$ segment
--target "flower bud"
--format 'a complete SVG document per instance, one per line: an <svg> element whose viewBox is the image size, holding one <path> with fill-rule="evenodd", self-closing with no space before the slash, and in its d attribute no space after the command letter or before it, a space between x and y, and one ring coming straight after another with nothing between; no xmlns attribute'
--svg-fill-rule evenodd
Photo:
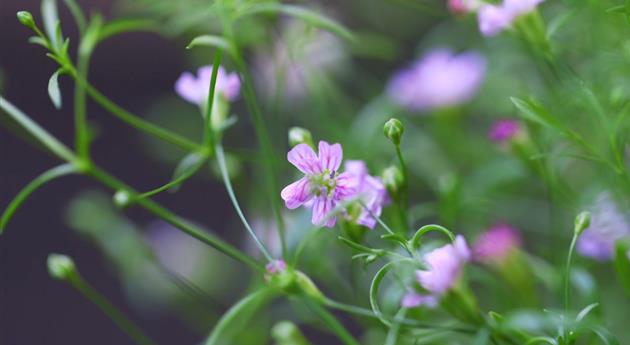
<svg viewBox="0 0 630 345"><path fill-rule="evenodd" d="M21 24L32 29L35 29L35 23L33 17L31 13L27 11L21 11L17 12L17 17Z"/></svg>
<svg viewBox="0 0 630 345"><path fill-rule="evenodd" d="M76 272L76 268L73 260L69 257L65 255L59 254L49 254L47 261L48 269L50 276L56 279L63 280L67 280L73 276Z"/></svg>
<svg viewBox="0 0 630 345"><path fill-rule="evenodd" d="M288 135L289 143L290 147L293 147L299 144L304 143L314 148L311 132L306 129L299 127L293 127L289 129Z"/></svg>
<svg viewBox="0 0 630 345"><path fill-rule="evenodd" d="M305 274L299 271L296 271L296 275L297 279L296 281L297 285L303 293L311 297L320 302L325 299L323 294L309 277Z"/></svg>
<svg viewBox="0 0 630 345"><path fill-rule="evenodd" d="M397 166L390 166L383 171L381 177L382 181L388 192L391 197L396 198L400 190L404 183L404 178L401 172Z"/></svg>
<svg viewBox="0 0 630 345"><path fill-rule="evenodd" d="M584 211L583 211L576 217L575 222L574 231L577 236L580 236L585 229L589 227L590 223L591 216L590 212Z"/></svg>
<svg viewBox="0 0 630 345"><path fill-rule="evenodd" d="M392 118L386 122L383 129L385 136L393 142L396 146L400 145L401 138L404 132L404 126L401 121L395 118Z"/></svg>
<svg viewBox="0 0 630 345"><path fill-rule="evenodd" d="M310 343L306 339L300 330L293 322L287 321L280 321L274 325L271 331L272 336L278 345L309 345Z"/></svg>
<svg viewBox="0 0 630 345"><path fill-rule="evenodd" d="M113 197L113 201L116 206L120 208L124 208L128 206L131 202L131 196L129 192L124 190L120 190L115 193Z"/></svg>

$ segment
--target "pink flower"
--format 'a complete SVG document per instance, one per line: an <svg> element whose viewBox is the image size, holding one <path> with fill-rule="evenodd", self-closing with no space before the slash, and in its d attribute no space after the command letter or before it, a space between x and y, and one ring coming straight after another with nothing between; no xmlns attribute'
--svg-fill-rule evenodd
<svg viewBox="0 0 630 345"><path fill-rule="evenodd" d="M530 12L534 10L538 4L545 0L505 0L501 5L493 5L489 4L481 6L478 12L478 21L480 32L485 36L494 36L512 25L516 18L522 15Z"/></svg>
<svg viewBox="0 0 630 345"><path fill-rule="evenodd" d="M412 110L418 111L457 105L467 101L473 97L485 78L486 62L483 56L475 52L456 54L447 49L437 49L428 53L410 67L397 72L390 80L387 87L387 91L390 97L399 104Z"/></svg>
<svg viewBox="0 0 630 345"><path fill-rule="evenodd" d="M615 242L630 237L630 225L625 215L619 209L612 196L608 193L602 193L597 199L594 206L591 209L591 217L590 226L585 229L578 240L576 250L582 255L600 261L606 261L611 260L614 256Z"/></svg>
<svg viewBox="0 0 630 345"><path fill-rule="evenodd" d="M275 260L271 262L268 263L265 267L268 274L276 274L282 272L286 270L287 266L286 262L280 259L281 260Z"/></svg>
<svg viewBox="0 0 630 345"><path fill-rule="evenodd" d="M455 14L464 14L475 11L483 4L478 0L448 0L448 7L451 12Z"/></svg>
<svg viewBox="0 0 630 345"><path fill-rule="evenodd" d="M521 130L521 126L519 122L515 120L507 119L503 119L495 122L492 126L489 133L489 138L493 141L498 143L502 143L506 142L510 140L518 134Z"/></svg>
<svg viewBox="0 0 630 345"><path fill-rule="evenodd" d="M339 169L343 155L341 144L331 145L324 141L319 141L319 156L315 153L311 147L306 144L299 144L289 151L286 159L303 173L304 177L284 188L281 194L287 208L294 209L301 206L312 207L312 223L320 226L333 227L336 222L336 216L329 215L339 202L355 194L358 182L349 172L339 173Z"/></svg>
<svg viewBox="0 0 630 345"><path fill-rule="evenodd" d="M375 228L376 220L372 215L377 217L381 215L383 206L389 202L387 191L380 178L371 176L368 173L366 165L363 161L353 160L346 162L344 166L346 172L350 173L357 182L357 187L356 191L361 201L366 208L362 207L356 222L371 229Z"/></svg>
<svg viewBox="0 0 630 345"><path fill-rule="evenodd" d="M205 66L198 69L197 76L195 76L189 72L184 72L178 79L175 85L175 89L178 94L187 101L201 106L205 103L207 99L212 76L213 66ZM219 66L217 77L215 93L223 96L227 101L232 101L236 99L240 92L240 81L238 76L235 72L231 73L227 73L223 67Z"/></svg>
<svg viewBox="0 0 630 345"><path fill-rule="evenodd" d="M423 260L427 266L427 270L420 270L416 271L416 278L421 287L429 293L427 295L423 295L412 292L405 295L402 302L410 307L419 305L434 306L441 296L454 286L461 277L465 263L469 261L471 256L471 252L464 238L459 234L454 242L433 250L424 255Z"/></svg>
<svg viewBox="0 0 630 345"><path fill-rule="evenodd" d="M507 224L498 224L493 226L479 237L473 247L473 255L474 259L480 262L500 262L513 250L519 248L522 243L520 233L516 229Z"/></svg>

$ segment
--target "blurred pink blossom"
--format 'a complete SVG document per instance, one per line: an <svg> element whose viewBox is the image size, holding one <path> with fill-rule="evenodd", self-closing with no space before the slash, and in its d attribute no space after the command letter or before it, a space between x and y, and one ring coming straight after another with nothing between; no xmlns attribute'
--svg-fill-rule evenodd
<svg viewBox="0 0 630 345"><path fill-rule="evenodd" d="M213 66L205 66L198 69L196 76L189 72L183 72L176 82L175 89L178 94L187 101L201 106L205 103L207 99L212 76ZM227 73L223 67L219 66L217 77L215 92L223 96L226 100L231 101L235 100L238 96L240 92L240 81L238 76L235 72L231 73Z"/></svg>
<svg viewBox="0 0 630 345"><path fill-rule="evenodd" d="M509 27L511 27L516 18L532 11L544 0L506 0L501 4L496 5L490 4L486 4L480 7L478 13L478 22L480 32L485 36L494 36Z"/></svg>
<svg viewBox="0 0 630 345"><path fill-rule="evenodd" d="M361 202L366 206L361 208L361 212L356 222L371 229L375 228L376 220L372 215L377 217L381 215L382 209L389 201L387 191L380 178L369 175L365 162L357 160L351 160L346 162L344 166L346 172L352 174L357 181L357 192Z"/></svg>
<svg viewBox="0 0 630 345"><path fill-rule="evenodd" d="M511 252L515 249L519 248L522 242L520 232L513 227L507 224L496 224L485 232L478 238L473 247L473 257L476 261L483 262L493 262L502 261Z"/></svg>
<svg viewBox="0 0 630 345"><path fill-rule="evenodd" d="M429 295L419 295L414 292L409 293L404 296L402 301L403 305L410 307L421 305L434 306L439 298L450 289L454 287L456 283L462 275L465 263L469 261L471 257L471 252L464 238L459 234L454 242L433 250L424 255L423 260L427 266L427 270L420 270L416 271L416 278L421 287L427 291Z"/></svg>
<svg viewBox="0 0 630 345"><path fill-rule="evenodd" d="M509 119L502 119L494 122L489 132L489 138L493 141L498 143L502 143L506 142L510 140L518 134L521 130L521 126L519 122L515 120Z"/></svg>
<svg viewBox="0 0 630 345"><path fill-rule="evenodd" d="M620 212L617 205L610 194L606 193L602 193L598 198L591 210L591 217L590 226L585 229L578 240L576 249L581 255L592 258L599 261L605 261L610 260L614 257L615 242L622 239L630 237L630 226L624 214Z"/></svg>
<svg viewBox="0 0 630 345"><path fill-rule="evenodd" d="M419 111L458 105L471 99L476 93L485 77L486 67L486 62L483 56L475 52L470 52L455 54L449 49L436 49L431 51L418 60L411 66L395 73L388 83L387 92L391 98L399 104L412 110Z"/></svg>

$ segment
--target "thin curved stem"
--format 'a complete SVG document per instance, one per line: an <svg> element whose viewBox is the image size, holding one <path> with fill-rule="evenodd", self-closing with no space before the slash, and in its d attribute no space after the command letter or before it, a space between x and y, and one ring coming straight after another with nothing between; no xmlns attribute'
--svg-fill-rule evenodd
<svg viewBox="0 0 630 345"><path fill-rule="evenodd" d="M241 262L258 271L264 271L260 264L252 258L234 247L186 221L150 199L137 199L136 204L142 207L151 213L189 235L210 246L240 262ZM91 166L87 172L91 176L105 185L115 190L119 190L125 191L130 194L132 198L138 193L130 187L96 166Z"/></svg>
<svg viewBox="0 0 630 345"><path fill-rule="evenodd" d="M316 302L308 298L304 297L300 299L307 305L307 307L319 316L322 320L345 345L360 345L359 343L333 315L326 309Z"/></svg>
<svg viewBox="0 0 630 345"><path fill-rule="evenodd" d="M230 180L225 161L224 152L222 147L219 143L216 147L216 157L223 179L224 184L233 205L237 213L245 227L251 236L262 253L269 262L273 262L273 258L256 234L249 224L241 209L237 199L234 193Z"/></svg>
<svg viewBox="0 0 630 345"><path fill-rule="evenodd" d="M570 305L570 276L572 260L573 255L578 237L578 233L574 233L569 249L568 255L567 256L567 260L564 283L564 306L565 312L568 312Z"/></svg>
<svg viewBox="0 0 630 345"><path fill-rule="evenodd" d="M31 194L47 183L53 180L66 175L78 172L76 166L70 163L66 163L53 168L46 171L33 180L19 192L17 196L10 202L0 219L0 234L2 234L7 224L17 210L26 200Z"/></svg>

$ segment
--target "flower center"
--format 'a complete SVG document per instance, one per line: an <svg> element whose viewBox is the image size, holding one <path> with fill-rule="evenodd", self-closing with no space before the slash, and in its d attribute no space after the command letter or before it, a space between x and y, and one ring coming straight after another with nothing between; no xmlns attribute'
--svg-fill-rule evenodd
<svg viewBox="0 0 630 345"><path fill-rule="evenodd" d="M320 174L312 175L309 178L311 185L312 192L317 196L323 195L331 196L334 191L336 187L336 179L338 175L338 172L334 170L331 171L327 169Z"/></svg>

